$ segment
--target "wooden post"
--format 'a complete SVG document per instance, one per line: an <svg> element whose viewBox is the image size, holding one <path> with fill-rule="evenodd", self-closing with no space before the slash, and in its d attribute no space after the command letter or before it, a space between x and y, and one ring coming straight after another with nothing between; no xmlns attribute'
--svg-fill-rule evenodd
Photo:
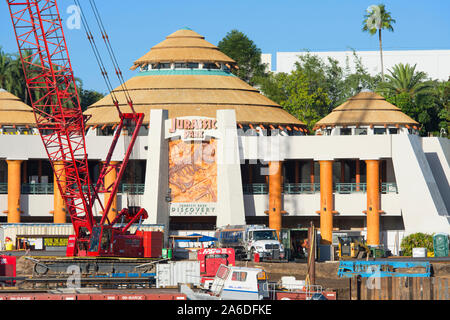
<svg viewBox="0 0 450 320"><path fill-rule="evenodd" d="M356 300L358 299L357 292L358 281L356 276L353 276L350 280L350 300Z"/></svg>
<svg viewBox="0 0 450 320"><path fill-rule="evenodd" d="M423 278L423 300L430 300L431 298L431 278Z"/></svg>
<svg viewBox="0 0 450 320"><path fill-rule="evenodd" d="M315 230L313 222L311 220L310 225L308 229L308 240L309 244L308 259L309 260L308 267L308 273L310 282L309 285L315 285L315 261L316 257L315 254L316 250L315 245L316 240L315 237Z"/></svg>

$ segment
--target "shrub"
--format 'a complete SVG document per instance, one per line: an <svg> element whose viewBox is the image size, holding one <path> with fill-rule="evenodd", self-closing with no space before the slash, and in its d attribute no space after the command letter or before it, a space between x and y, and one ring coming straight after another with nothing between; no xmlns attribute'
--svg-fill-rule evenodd
<svg viewBox="0 0 450 320"><path fill-rule="evenodd" d="M413 248L426 248L427 252L431 253L434 252L433 241L433 235L421 233L414 233L402 239L401 246L402 251L404 256L412 256L412 252Z"/></svg>

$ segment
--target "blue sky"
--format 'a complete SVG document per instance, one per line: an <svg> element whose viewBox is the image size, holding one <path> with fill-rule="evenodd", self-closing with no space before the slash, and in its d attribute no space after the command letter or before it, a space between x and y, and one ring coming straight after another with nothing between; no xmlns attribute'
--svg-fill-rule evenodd
<svg viewBox="0 0 450 320"><path fill-rule="evenodd" d="M145 0L96 0L114 49L126 79L132 77L135 73L128 70L132 62L149 51L151 47L164 40L166 36L184 27L188 27L205 36L206 40L216 45L231 29L237 29L253 40L263 53L270 53L274 55L278 51L300 51L306 49L313 51L342 51L351 48L358 50L378 50L378 39L360 31L365 9L372 4L378 4L378 1L366 0L233 0L224 1L204 0L167 0L163 1ZM384 50L425 49L450 49L450 0L392 0L382 2L397 21L393 33L385 32L383 38ZM99 71L83 29L75 29L71 30L66 28L65 33L75 75L83 80L85 89L93 89L105 93L107 90ZM7 52L16 52L17 48L6 1L0 1L0 46ZM63 20L67 20L71 15L66 11L70 5L74 4L73 0L60 0L58 3ZM107 53L100 38L96 41L104 56L104 60L109 62ZM86 13L90 18L90 8L87 0L80 0ZM97 32L97 26L92 18L90 22L91 28ZM113 77L113 86L120 85Z"/></svg>

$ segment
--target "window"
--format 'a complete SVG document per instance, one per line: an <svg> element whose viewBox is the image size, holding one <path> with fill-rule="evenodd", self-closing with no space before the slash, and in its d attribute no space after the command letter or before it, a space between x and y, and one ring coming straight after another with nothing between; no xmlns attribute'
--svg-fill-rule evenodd
<svg viewBox="0 0 450 320"><path fill-rule="evenodd" d="M226 267L222 265L223 266L220 266L216 274L216 276L220 279L225 280L227 277L229 273L229 268Z"/></svg>
<svg viewBox="0 0 450 320"><path fill-rule="evenodd" d="M169 69L171 68L171 64L169 63L158 63L156 64L152 64L152 69Z"/></svg>
<svg viewBox="0 0 450 320"><path fill-rule="evenodd" d="M349 128L341 128L340 131L340 135L351 135L351 130L353 129Z"/></svg>
<svg viewBox="0 0 450 320"><path fill-rule="evenodd" d="M365 128L356 128L355 131L355 135L367 135L367 129Z"/></svg>
<svg viewBox="0 0 450 320"><path fill-rule="evenodd" d="M271 230L264 230L260 231L254 231L253 234L250 238L256 241L259 240L278 240L277 236L275 231Z"/></svg>
<svg viewBox="0 0 450 320"><path fill-rule="evenodd" d="M214 63L204 63L203 68L206 69L219 69L219 67Z"/></svg>
<svg viewBox="0 0 450 320"><path fill-rule="evenodd" d="M247 272L243 272L235 271L232 275L232 281L238 281L242 282L246 281L247 276Z"/></svg>
<svg viewBox="0 0 450 320"><path fill-rule="evenodd" d="M386 134L386 128L374 128L374 134L377 135L382 135Z"/></svg>
<svg viewBox="0 0 450 320"><path fill-rule="evenodd" d="M199 63L175 63L175 69L187 69L198 69L199 67Z"/></svg>
<svg viewBox="0 0 450 320"><path fill-rule="evenodd" d="M398 129L396 128L389 128L389 134L398 134Z"/></svg>
<svg viewBox="0 0 450 320"><path fill-rule="evenodd" d="M105 127L98 127L97 130L97 136L113 136L115 131L115 130L112 129L112 126L107 126Z"/></svg>

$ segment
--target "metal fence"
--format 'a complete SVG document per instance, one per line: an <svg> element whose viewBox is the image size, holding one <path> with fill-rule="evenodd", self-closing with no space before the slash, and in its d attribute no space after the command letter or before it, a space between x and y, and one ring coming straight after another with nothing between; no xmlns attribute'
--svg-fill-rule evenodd
<svg viewBox="0 0 450 320"><path fill-rule="evenodd" d="M320 183L288 183L283 185L283 194L312 194L320 192ZM367 190L367 183L335 183L333 187L334 192L341 194L361 193L365 193ZM262 183L256 184L247 184L243 185L243 193L249 195L259 195L268 194L268 184ZM396 183L380 183L380 193L398 193L398 191Z"/></svg>
<svg viewBox="0 0 450 320"><path fill-rule="evenodd" d="M54 193L54 183L30 183L28 184L21 184L21 194L28 195L50 195ZM144 195L145 184L121 184L119 186L118 193L121 194L126 193L138 195ZM0 194L8 194L8 183L0 183Z"/></svg>

